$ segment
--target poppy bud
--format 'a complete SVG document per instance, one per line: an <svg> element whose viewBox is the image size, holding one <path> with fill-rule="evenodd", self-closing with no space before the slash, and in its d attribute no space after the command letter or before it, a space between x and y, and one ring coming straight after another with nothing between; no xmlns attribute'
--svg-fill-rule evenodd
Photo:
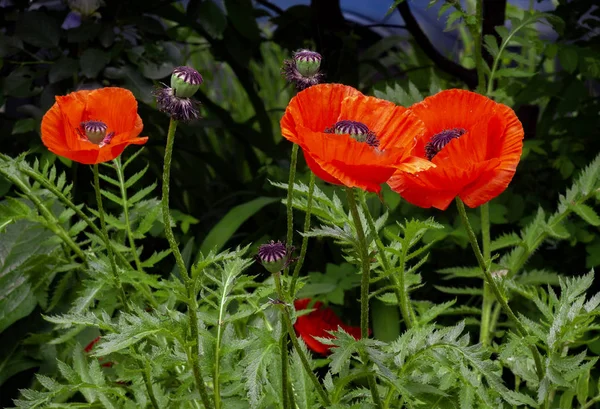
<svg viewBox="0 0 600 409"><path fill-rule="evenodd" d="M271 273L278 273L289 264L292 248L285 247L287 246L279 241L275 242L270 240L270 243L263 244L259 248L257 256L258 261Z"/></svg>
<svg viewBox="0 0 600 409"><path fill-rule="evenodd" d="M171 78L171 87L174 91L175 96L182 98L188 98L194 95L199 88L203 81L202 76L193 68L186 66L180 66L173 70Z"/></svg>
<svg viewBox="0 0 600 409"><path fill-rule="evenodd" d="M297 70L305 77L309 77L313 76L318 73L320 66L322 57L319 53L304 49L294 53L294 58Z"/></svg>
<svg viewBox="0 0 600 409"><path fill-rule="evenodd" d="M319 53L304 49L302 49L294 53L293 59L284 61L282 73L288 81L294 83L298 90L302 90L316 84L320 83L323 78L323 74L319 72L322 57Z"/></svg>

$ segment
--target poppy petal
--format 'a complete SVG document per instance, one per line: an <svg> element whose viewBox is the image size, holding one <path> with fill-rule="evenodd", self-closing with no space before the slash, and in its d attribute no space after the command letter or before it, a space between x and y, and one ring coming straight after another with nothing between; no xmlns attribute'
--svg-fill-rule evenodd
<svg viewBox="0 0 600 409"><path fill-rule="evenodd" d="M300 92L291 100L281 121L282 135L292 142L297 143L302 140L302 134L297 131L297 126L303 126L308 128L313 131L322 132L327 128L333 126L337 121L340 114L343 100L347 97L354 95L360 95L359 91L351 87L340 84L320 84L308 88Z"/></svg>
<svg viewBox="0 0 600 409"><path fill-rule="evenodd" d="M45 115L42 120L41 126L42 140L44 144L50 149L63 151L67 145L67 142L64 130L63 117L59 104L55 103Z"/></svg>
<svg viewBox="0 0 600 409"><path fill-rule="evenodd" d="M390 147L401 147L409 150L415 146L417 139L423 135L425 131L424 123L419 120L417 116L407 109L403 107L397 106L391 102L372 97L366 96L361 94L348 97L344 99L341 112L338 121L349 119L361 122L377 135L379 143L379 149L384 150Z"/></svg>
<svg viewBox="0 0 600 409"><path fill-rule="evenodd" d="M90 92L87 99L85 114L86 120L100 120L108 126L108 131L117 134L129 132L136 126L136 122L138 117L137 112L138 104L133 94L127 89L116 87L107 87Z"/></svg>
<svg viewBox="0 0 600 409"><path fill-rule="evenodd" d="M425 155L424 151L425 145L433 135L437 134L445 130L459 128L467 130L471 129L475 124L485 118L493 115L497 106L494 101L482 95L470 91L459 89L453 89L440 92L432 96L425 98L422 102L412 105L409 109L425 124L426 132L417 142L415 153L418 155Z"/></svg>

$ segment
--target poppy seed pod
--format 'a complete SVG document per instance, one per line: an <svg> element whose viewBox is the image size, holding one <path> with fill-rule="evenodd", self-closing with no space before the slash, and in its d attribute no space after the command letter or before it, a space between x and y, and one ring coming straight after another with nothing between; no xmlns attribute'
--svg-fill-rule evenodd
<svg viewBox="0 0 600 409"><path fill-rule="evenodd" d="M171 76L171 88L173 89L175 97L184 98L188 98L194 95L198 90L203 81L202 76L194 69L188 66L181 66L174 69Z"/></svg>

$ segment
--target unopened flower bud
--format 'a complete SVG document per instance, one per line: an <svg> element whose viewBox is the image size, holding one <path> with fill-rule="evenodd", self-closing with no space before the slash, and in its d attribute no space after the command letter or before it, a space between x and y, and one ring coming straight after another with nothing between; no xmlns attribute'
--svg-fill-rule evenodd
<svg viewBox="0 0 600 409"><path fill-rule="evenodd" d="M286 245L279 241L278 242L270 241L270 243L263 244L259 248L257 256L258 261L271 273L277 273L284 269L290 263L290 256L292 249L287 247Z"/></svg>
<svg viewBox="0 0 600 409"><path fill-rule="evenodd" d="M284 60L282 73L288 81L294 83L298 90L302 90L316 84L320 83L323 78L323 74L319 71L321 62L321 55L316 52L304 49L294 52L293 58L290 60Z"/></svg>
<svg viewBox="0 0 600 409"><path fill-rule="evenodd" d="M295 61L297 70L305 77L310 77L318 73L321 63L321 55L316 52L304 49L294 53L294 61Z"/></svg>
<svg viewBox="0 0 600 409"><path fill-rule="evenodd" d="M171 76L171 87L174 91L175 96L181 98L188 98L194 95L199 88L203 81L202 76L193 68L186 66L181 66L174 69Z"/></svg>

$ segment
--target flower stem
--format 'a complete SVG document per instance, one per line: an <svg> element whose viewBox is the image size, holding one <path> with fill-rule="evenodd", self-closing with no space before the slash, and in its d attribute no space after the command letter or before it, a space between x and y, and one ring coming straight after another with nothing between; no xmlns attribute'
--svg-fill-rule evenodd
<svg viewBox="0 0 600 409"><path fill-rule="evenodd" d="M284 409L290 409L290 390L291 392L288 368L288 355L287 342L288 334L286 331L282 331L280 342L281 353L280 351L282 382L282 400ZM274 280L276 291L280 300L286 303L285 295L281 281L281 272L274 273Z"/></svg>
<svg viewBox="0 0 600 409"><path fill-rule="evenodd" d="M290 394L289 381L288 366L288 345L287 340L288 336L286 331L282 331L280 342L281 359L282 383L282 397L283 409L290 409Z"/></svg>
<svg viewBox="0 0 600 409"><path fill-rule="evenodd" d="M325 390L314 373L306 356L299 343L295 333L293 327L289 311L287 305L284 303L279 304L282 308L282 315L285 327L294 347L300 358L302 364L306 372L310 378L321 399L323 405L327 407L331 405L331 402ZM275 286L280 300L283 300L284 295L281 283L280 273L274 274Z"/></svg>
<svg viewBox="0 0 600 409"><path fill-rule="evenodd" d="M202 402L206 409L213 407L210 400L207 389L200 370L198 355L198 337L199 333L197 311L197 300L193 283L189 275L171 227L171 223L169 205L169 195L170 173L171 164L175 133L177 126L177 121L171 118L167 135L167 143L165 149L162 183L162 197L161 202L165 234L187 290L189 319L191 331L191 348L187 352L188 360L193 372L194 377Z"/></svg>
<svg viewBox="0 0 600 409"><path fill-rule="evenodd" d="M361 191L360 196L361 206L365 215L369 229L371 232L376 243L381 259L385 274L385 275L389 275L393 285L395 294L397 298L400 310L407 329L412 328L414 320L414 312L412 309L409 296L404 285L404 269L402 265L398 279L394 273L390 273L391 268L389 259L384 245L378 233L377 232L374 220L367 206L365 194ZM400 261L403 264L403 260Z"/></svg>
<svg viewBox="0 0 600 409"><path fill-rule="evenodd" d="M115 264L113 248L108 235L104 214L99 179L99 175L98 164L93 164L93 172L94 186L96 199L102 234L104 239L111 269L121 300L122 304L125 309L128 309L127 298Z"/></svg>
<svg viewBox="0 0 600 409"><path fill-rule="evenodd" d="M482 254L474 232L468 220L464 204L458 196L456 202L462 222L466 230L472 247L480 267L483 272L485 281L489 286L493 294L502 307L505 312L515 325L519 335L524 336L528 334L528 332L508 304L504 296L501 292L490 272L489 267ZM530 347L535 363L538 376L541 381L544 375L544 370L540 353L535 345L531 345Z"/></svg>
<svg viewBox="0 0 600 409"><path fill-rule="evenodd" d="M490 332L492 313L492 309L494 305L494 298L488 283L484 281L483 288L483 296L481 320L480 338L479 339L480 343L485 346L489 345L491 341L491 330ZM480 208L482 236L483 257L486 265L489 265L491 257L490 240L489 203L484 203Z"/></svg>
<svg viewBox="0 0 600 409"><path fill-rule="evenodd" d="M293 240L293 196L294 192L293 188L295 180L297 161L298 151L299 149L297 144L293 144L292 149L290 160L290 166L288 183L287 200L286 206L287 208L287 228L286 245L291 247ZM287 265L284 270L284 277L288 275L289 268Z"/></svg>
<svg viewBox="0 0 600 409"><path fill-rule="evenodd" d="M155 409L160 409L160 407L156 398L152 387L151 378L151 369L150 362L146 361L145 367L143 371L142 372L145 385L153 407Z"/></svg>
<svg viewBox="0 0 600 409"><path fill-rule="evenodd" d="M477 89L479 93L485 92L485 80L483 63L482 50L482 33L483 11L483 0L476 0L476 11L475 15L476 19L476 25L473 30L472 33L474 40L475 61L478 79L478 84Z"/></svg>
<svg viewBox="0 0 600 409"><path fill-rule="evenodd" d="M293 299L295 295L296 284L307 252L308 237L306 234L310 229L313 198L315 183L315 176L313 172L310 172L310 177L308 194L307 199L307 207L305 215L304 231L305 235L303 236L300 253L299 257L297 261L294 269L289 291L289 296Z"/></svg>
<svg viewBox="0 0 600 409"><path fill-rule="evenodd" d="M361 333L361 338L367 339L369 335L368 331L369 327L369 295L370 273L370 263L367 244L354 193L352 188L347 187L346 190L348 202L357 234L359 251L362 267L361 292L361 317L360 321ZM373 401L378 408L382 408L382 404L373 375L369 374L367 378ZM362 356L363 362L367 365L368 357Z"/></svg>
<svg viewBox="0 0 600 409"><path fill-rule="evenodd" d="M119 181L121 194L123 202L123 213L125 221L126 229L132 255L133 255L135 266L138 271L142 271L141 264L136 248L130 223L129 214L129 207L127 199L127 193L125 185L125 180L123 170L121 163L120 156L113 160L113 163L116 169Z"/></svg>

